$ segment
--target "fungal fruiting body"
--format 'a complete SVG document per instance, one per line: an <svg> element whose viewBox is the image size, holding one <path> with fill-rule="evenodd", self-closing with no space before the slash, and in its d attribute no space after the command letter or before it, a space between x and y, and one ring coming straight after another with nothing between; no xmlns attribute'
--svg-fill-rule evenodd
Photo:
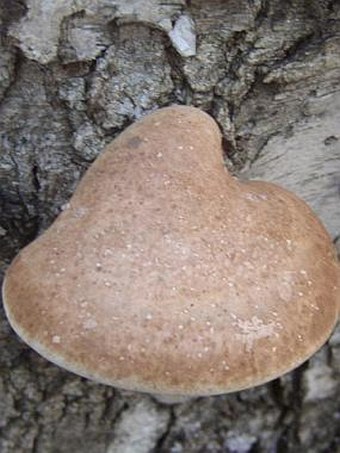
<svg viewBox="0 0 340 453"><path fill-rule="evenodd" d="M194 107L173 106L154 112L128 128L108 146L86 173L66 208L47 231L19 253L8 270L3 287L4 306L10 323L19 336L44 357L73 372L99 382L127 389L169 395L212 395L239 390L269 381L301 364L327 340L337 320L337 305L339 301L339 266L327 232L308 206L293 194L273 184L262 182L241 182L229 175L223 164L220 131L211 117Z"/></svg>

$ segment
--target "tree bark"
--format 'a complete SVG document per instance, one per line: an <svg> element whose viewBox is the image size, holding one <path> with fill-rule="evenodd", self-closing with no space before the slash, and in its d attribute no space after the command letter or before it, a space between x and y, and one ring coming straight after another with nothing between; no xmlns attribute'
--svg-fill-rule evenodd
<svg viewBox="0 0 340 453"><path fill-rule="evenodd" d="M0 267L2 275L17 252L50 224L70 197L81 176L105 145L129 124L149 112L172 103L194 105L211 114L220 125L224 138L226 164L234 174L246 178L260 178L277 182L305 198L323 220L335 242L340 243L340 3L336 0L220 0L162 1L86 0L50 2L46 0L0 0L1 41L0 46ZM336 330L327 345L299 369L266 385L235 394L192 400L173 406L161 405L148 396L121 391L82 379L47 362L30 349L13 333L1 310L0 327L0 449L1 453L52 452L94 453L201 452L340 452L340 329Z"/></svg>

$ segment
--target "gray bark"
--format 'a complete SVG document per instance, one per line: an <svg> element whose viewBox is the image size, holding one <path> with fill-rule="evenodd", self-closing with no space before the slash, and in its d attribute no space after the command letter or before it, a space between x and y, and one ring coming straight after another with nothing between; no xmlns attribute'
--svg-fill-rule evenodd
<svg viewBox="0 0 340 453"><path fill-rule="evenodd" d="M0 0L1 41L0 46L0 266L2 274L15 254L49 225L69 198L81 176L105 145L130 123L158 107L176 103L198 106L216 118L224 135L226 166L242 177L261 178L278 182L306 199L323 220L335 241L340 242L340 3L336 0L238 0L146 1L100 0ZM48 452L139 453L153 452L340 452L340 329L336 330L327 345L302 367L268 385L235 394L194 400L173 406L159 404L147 396L125 392L84 380L49 363L32 351L15 336L0 311L0 452L5 453Z"/></svg>

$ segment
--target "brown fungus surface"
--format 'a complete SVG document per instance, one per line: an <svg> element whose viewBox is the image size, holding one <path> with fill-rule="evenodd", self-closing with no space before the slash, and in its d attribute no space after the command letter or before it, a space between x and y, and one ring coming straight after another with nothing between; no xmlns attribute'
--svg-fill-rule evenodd
<svg viewBox="0 0 340 453"><path fill-rule="evenodd" d="M324 228L308 206L292 194L275 185L263 182L241 182L230 176L222 164L221 133L212 118L197 109L177 106L159 110L131 126L109 145L84 176L69 204L49 229L19 254L8 270L3 289L5 309L11 325L21 338L47 359L85 377L122 388L161 394L206 395L231 392L266 382L298 366L316 351L327 339L336 323L340 272L331 241Z"/></svg>

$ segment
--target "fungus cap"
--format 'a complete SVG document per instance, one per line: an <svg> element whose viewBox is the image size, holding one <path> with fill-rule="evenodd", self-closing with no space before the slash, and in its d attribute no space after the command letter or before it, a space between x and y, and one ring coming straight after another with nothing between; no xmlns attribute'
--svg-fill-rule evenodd
<svg viewBox="0 0 340 453"><path fill-rule="evenodd" d="M128 128L109 145L84 176L70 202L48 230L19 253L7 272L3 287L3 297L6 313L13 328L21 338L40 354L55 363L82 376L125 389L169 395L210 395L240 390L269 381L298 366L322 346L329 336L337 320L339 297L339 268L330 238L324 228L308 206L290 192L267 182L241 182L229 175L223 164L220 131L211 117L195 108L176 106L158 110Z"/></svg>

